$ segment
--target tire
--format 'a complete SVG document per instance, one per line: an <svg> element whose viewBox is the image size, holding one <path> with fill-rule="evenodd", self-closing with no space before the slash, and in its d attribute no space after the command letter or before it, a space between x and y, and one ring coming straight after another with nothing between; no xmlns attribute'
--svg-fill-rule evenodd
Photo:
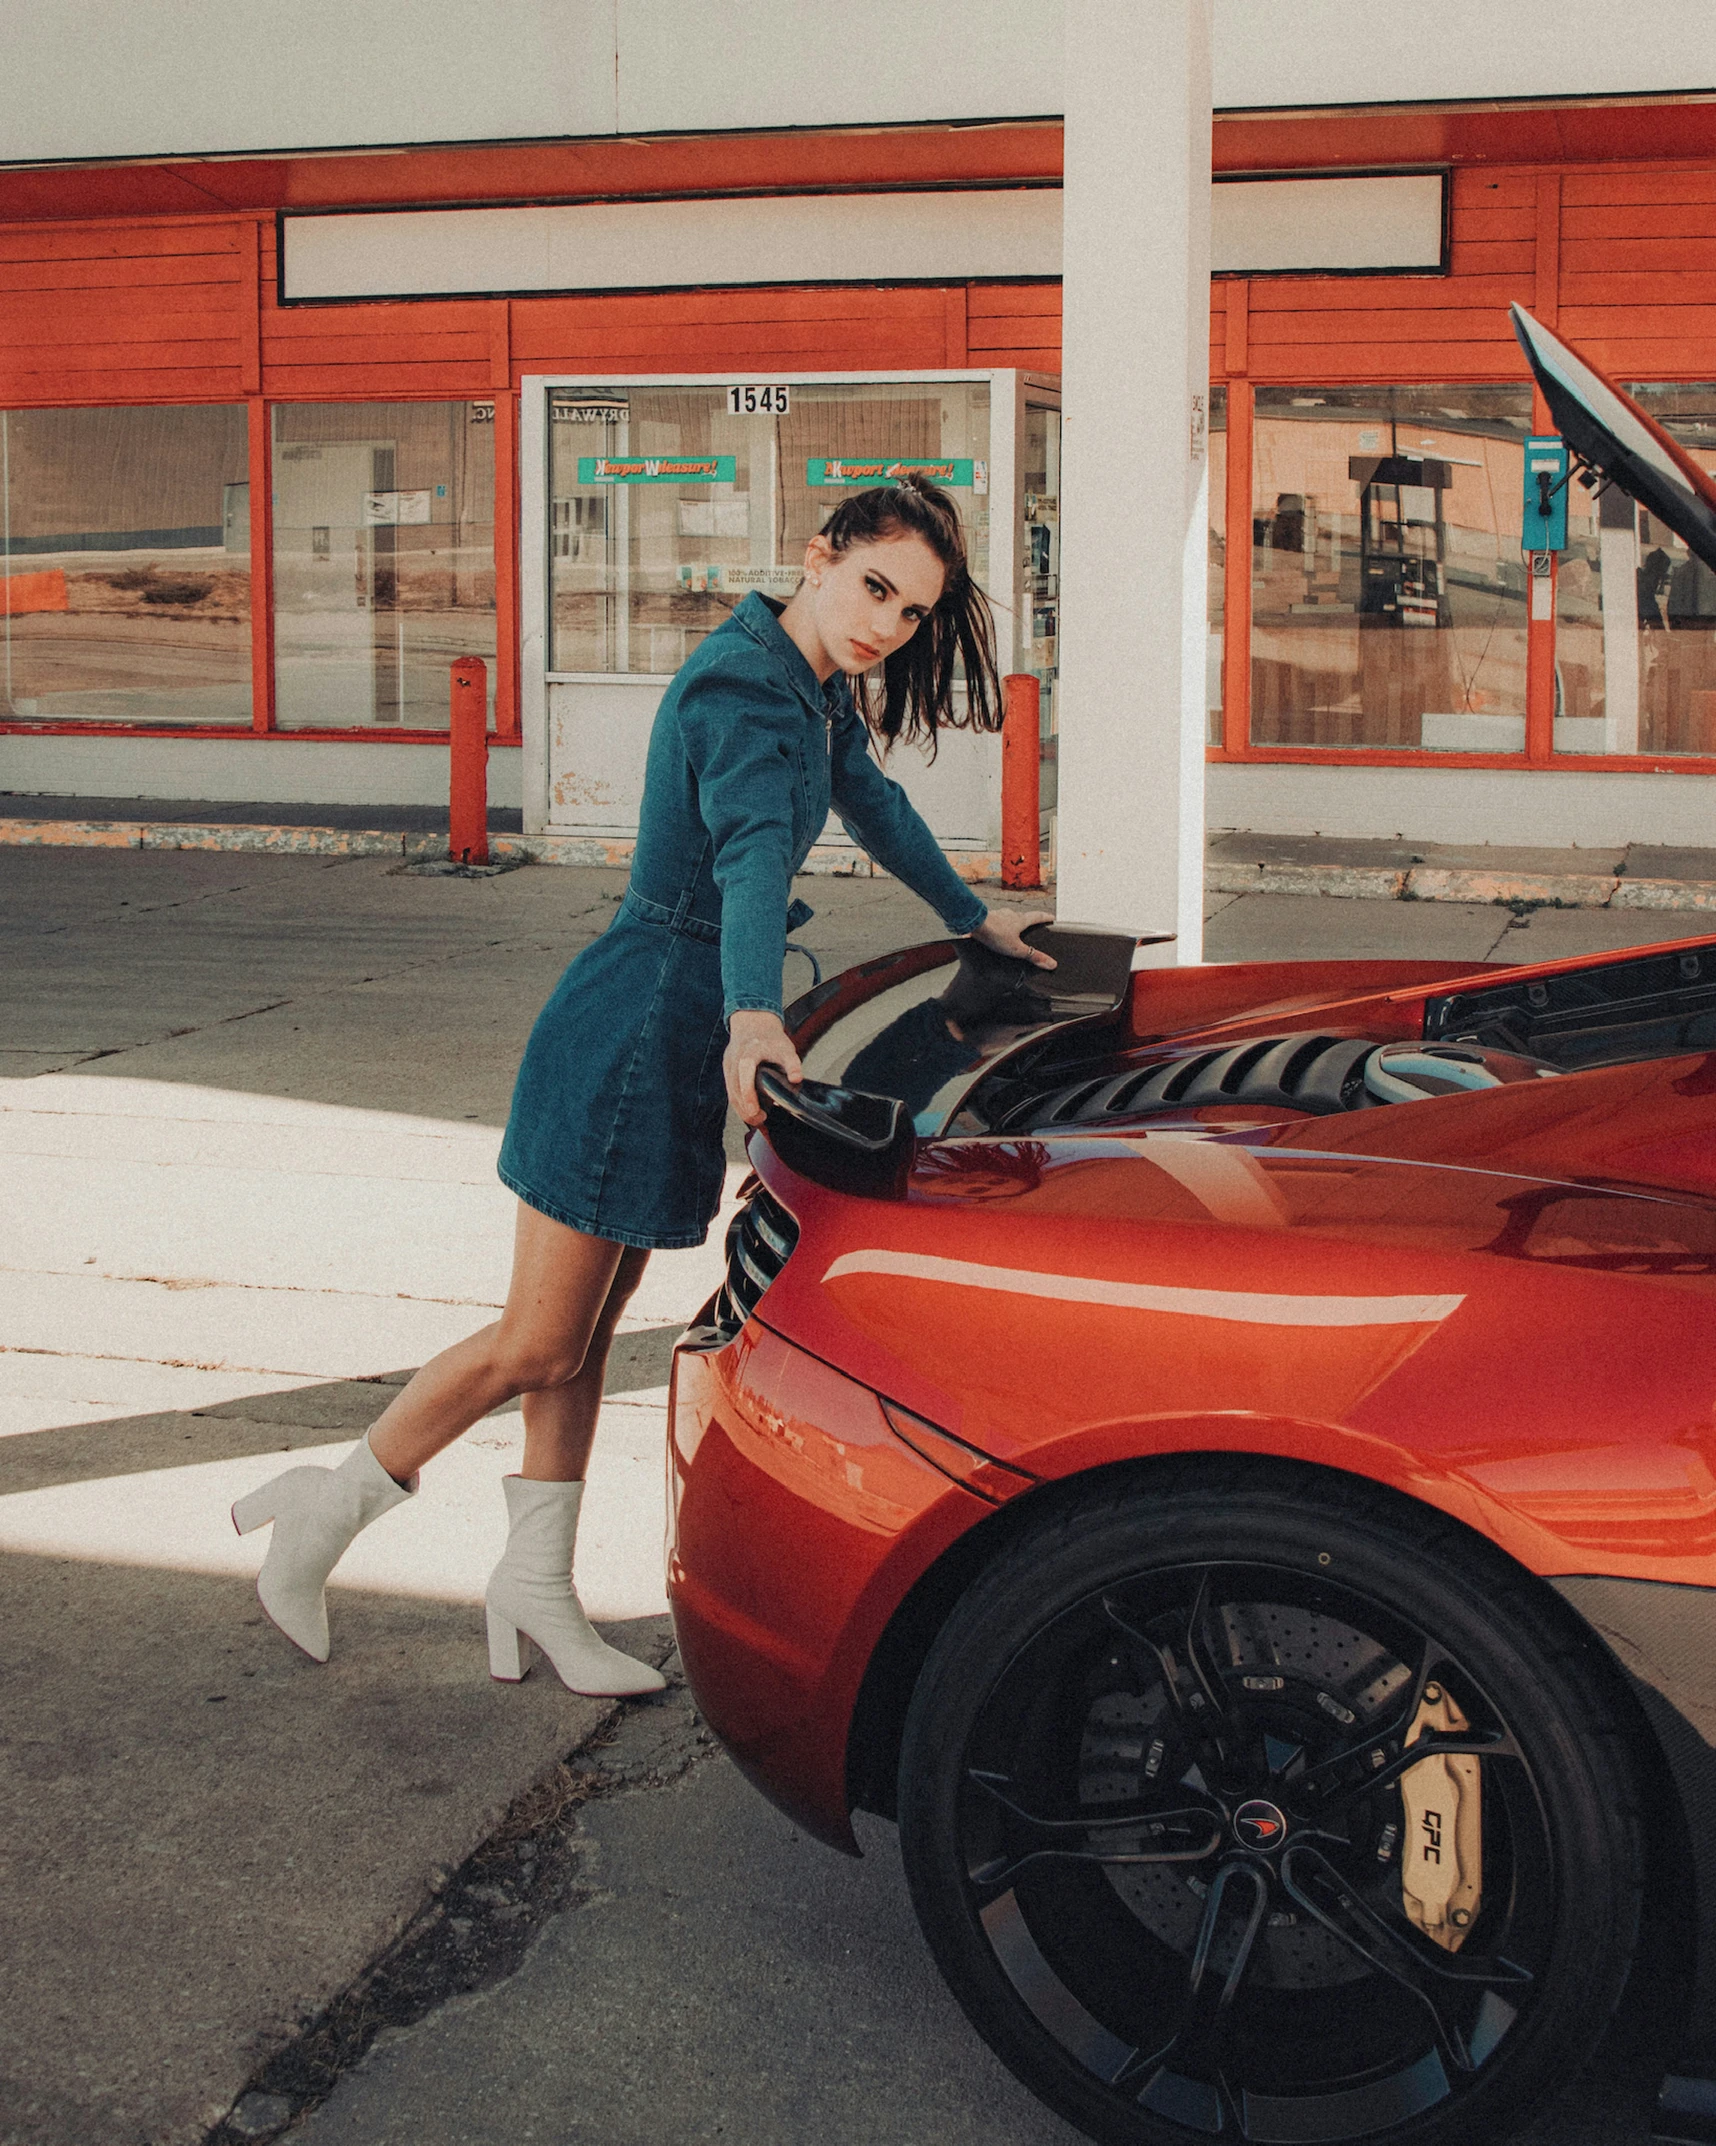
<svg viewBox="0 0 1716 2146"><path fill-rule="evenodd" d="M1432 1512L1333 1473L1215 1459L1098 1485L1049 1503L960 1599L924 1665L907 1716L898 1782L902 1853L919 1921L945 1978L980 2034L1033 2093L1093 2139L1131 2146L1237 2139L1499 2146L1511 2117L1576 2075L1620 2001L1638 1940L1643 1858L1639 1804L1613 1672L1552 1596L1489 1546ZM1427 1736L1447 1760L1406 1758Z"/></svg>

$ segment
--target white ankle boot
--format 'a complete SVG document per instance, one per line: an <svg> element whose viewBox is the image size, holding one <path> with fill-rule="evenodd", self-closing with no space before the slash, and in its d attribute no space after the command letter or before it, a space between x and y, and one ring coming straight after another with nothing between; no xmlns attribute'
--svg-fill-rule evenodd
<svg viewBox="0 0 1716 2146"><path fill-rule="evenodd" d="M609 1696L639 1695L664 1689L666 1680L651 1667L606 1644L588 1622L571 1581L573 1553L584 1483L539 1481L508 1474L503 1480L510 1522L508 1545L487 1586L486 1604L491 1676L502 1681L520 1681L529 1667L529 1642L535 1641L566 1686L579 1694Z"/></svg>
<svg viewBox="0 0 1716 2146"><path fill-rule="evenodd" d="M416 1492L418 1477L403 1487L386 1472L370 1450L367 1434L336 1468L304 1466L291 1469L238 1500L231 1509L235 1528L241 1536L272 1522L274 1530L256 1588L263 1609L283 1633L315 1661L326 1662L331 1648L324 1590L328 1575L356 1535L379 1515Z"/></svg>

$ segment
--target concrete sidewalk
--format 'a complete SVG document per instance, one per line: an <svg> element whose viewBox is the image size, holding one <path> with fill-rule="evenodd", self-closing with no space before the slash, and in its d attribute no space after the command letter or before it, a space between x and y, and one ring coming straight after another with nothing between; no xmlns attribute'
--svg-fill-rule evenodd
<svg viewBox="0 0 1716 2146"><path fill-rule="evenodd" d="M496 1315L508 1268L514 1205L493 1171L513 1070L531 1020L568 958L609 921L619 876L524 871L484 882L399 877L377 861L0 849L0 1146L9 1196L0 1264L0 1627L7 1635L7 1704L0 1718L0 2139L8 2146L190 2146L218 2122L252 2077L411 1923L436 1881L614 1714L536 1673L518 1689L488 1681L479 1599L505 1531L499 1477L518 1464L517 1411L491 1417L428 1472L419 1498L360 1537L331 1590L334 1657L325 1668L302 1659L261 1619L250 1586L267 1541L231 1533L231 1499L293 1459L337 1459L418 1362ZM664 1408L670 1342L720 1277L720 1225L704 1248L654 1260L616 1348L579 1549L578 1577L590 1608L654 1657L663 1653ZM880 884L846 887L818 942L838 964L936 928L907 896Z"/></svg>
<svg viewBox="0 0 1716 2146"><path fill-rule="evenodd" d="M163 1081L52 1076L0 1084L0 1140L9 1192L0 1384L0 1617L9 1642L0 1803L5 1905L0 1911L0 2137L21 2146L189 2145L218 2120L262 2059L341 1988L418 1912L437 1866L459 1864L522 1792L614 1713L535 1674L519 1689L488 1681L479 1603L505 1534L500 1477L519 1464L523 1428L515 1409L490 1417L427 1473L418 1499L359 1538L330 1591L335 1657L324 1669L297 1655L261 1618L250 1587L268 1538L233 1535L231 1500L294 1460L337 1461L414 1364L494 1316L506 1276L513 1203L493 1175L494 1129ZM667 1647L661 1565L666 1378L670 1341L716 1283L719 1237L706 1250L657 1258L616 1348L579 1548L578 1577L593 1615L627 1624L637 1649L658 1659Z"/></svg>
<svg viewBox="0 0 1716 2146"><path fill-rule="evenodd" d="M517 1058L534 1015L570 955L606 924L624 881L618 872L520 871L482 882L405 876L378 859L0 847L0 1135L10 1196L0 1260L0 1629L7 1634L7 1705L0 1717L0 2140L7 2146L193 2146L255 2078L428 1907L434 1886L609 1716L536 1675L518 1689L488 1683L477 1597L500 1536L497 1481L517 1457L517 1414L493 1417L429 1472L419 1500L384 1517L342 1568L332 1598L335 1654L326 1668L302 1660L260 1618L249 1585L264 1544L227 1531L230 1498L295 1455L337 1454L424 1356L493 1316L507 1272L511 1208L491 1169ZM671 1336L714 1284L714 1241L656 1261L616 1353L578 1568L593 1607L660 1647L663 1389ZM1701 923L1631 912L1305 899L1257 891L1210 896L1209 959L1396 953L1474 963L1639 943ZM938 933L933 918L892 881L823 879L804 887L819 913L805 934L828 970Z"/></svg>
<svg viewBox="0 0 1716 2146"><path fill-rule="evenodd" d="M1215 896L1256 894L1536 907L1630 910L1716 910L1716 847L1691 849L1635 844L1612 849L1457 846L1412 841L1264 835L1214 830L1206 847L1206 890ZM328 807L147 800L116 801L0 795L0 847L85 847L340 857L371 856L425 862L446 856L445 814L428 807ZM629 843L570 836L524 836L519 812L496 809L489 814L492 856L496 861L618 868L629 856ZM870 876L867 860L834 850L812 854L812 875ZM975 852L956 861L967 876L986 878L998 868L992 855Z"/></svg>

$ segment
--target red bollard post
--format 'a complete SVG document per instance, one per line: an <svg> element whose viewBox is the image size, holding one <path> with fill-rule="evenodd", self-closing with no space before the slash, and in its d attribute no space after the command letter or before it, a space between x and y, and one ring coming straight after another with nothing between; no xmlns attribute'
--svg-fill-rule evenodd
<svg viewBox="0 0 1716 2146"><path fill-rule="evenodd" d="M487 668L482 658L468 657L454 661L451 667L449 852L453 861L482 866L488 862L487 811Z"/></svg>
<svg viewBox="0 0 1716 2146"><path fill-rule="evenodd" d="M1040 840L1040 681L1032 674L1009 674L1004 678L1005 707L1002 779L1002 882L1009 888L1038 888L1042 886Z"/></svg>

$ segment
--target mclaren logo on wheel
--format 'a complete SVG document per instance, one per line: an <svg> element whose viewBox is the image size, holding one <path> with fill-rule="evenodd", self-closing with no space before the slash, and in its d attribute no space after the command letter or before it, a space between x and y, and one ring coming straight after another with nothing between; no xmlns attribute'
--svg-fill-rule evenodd
<svg viewBox="0 0 1716 2146"><path fill-rule="evenodd" d="M1234 1814L1232 1823L1236 1837L1245 1846L1258 1850L1272 1850L1280 1847L1286 1835L1287 1827L1282 1812L1267 1800L1255 1799L1242 1804Z"/></svg>

